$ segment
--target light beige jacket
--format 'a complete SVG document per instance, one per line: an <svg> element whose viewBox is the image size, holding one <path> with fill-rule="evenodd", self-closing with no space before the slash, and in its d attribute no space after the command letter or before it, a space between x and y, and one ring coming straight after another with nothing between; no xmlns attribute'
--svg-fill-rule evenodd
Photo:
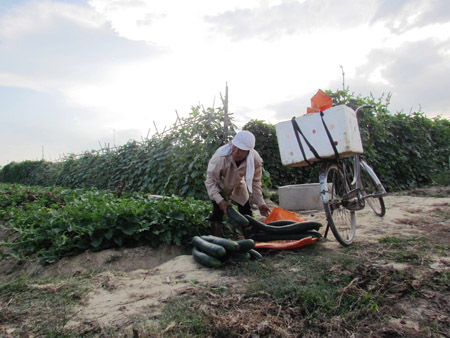
<svg viewBox="0 0 450 338"><path fill-rule="evenodd" d="M247 164L245 159L238 168L230 155L221 156L221 149L226 146L221 146L215 153L210 160L208 166L205 184L209 197L217 203L219 203L224 199L220 193L222 192L224 196L229 197L240 205L244 205L249 200L249 194L245 180L245 176ZM253 197L253 201L258 207L265 204L262 192L261 184L262 170L262 159L256 150L249 150L253 152L255 164L255 171L252 184Z"/></svg>

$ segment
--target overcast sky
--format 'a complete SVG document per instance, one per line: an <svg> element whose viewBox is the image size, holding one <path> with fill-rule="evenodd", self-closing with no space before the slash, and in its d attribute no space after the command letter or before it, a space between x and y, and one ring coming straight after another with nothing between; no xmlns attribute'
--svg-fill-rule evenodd
<svg viewBox="0 0 450 338"><path fill-rule="evenodd" d="M303 114L318 89L341 90L344 70L345 84L352 92L379 97L384 93L392 93L390 111L421 111L432 117L439 115L450 119L450 1L446 0L214 0L0 0L0 166L15 161L44 159L54 161L66 155L100 148L100 144L121 145L131 139L140 140L155 131L154 122L159 131L175 122L177 113L186 117L193 106L200 104L206 107L219 106L227 82L229 87L229 109L239 127L251 119L261 119L273 124Z"/></svg>

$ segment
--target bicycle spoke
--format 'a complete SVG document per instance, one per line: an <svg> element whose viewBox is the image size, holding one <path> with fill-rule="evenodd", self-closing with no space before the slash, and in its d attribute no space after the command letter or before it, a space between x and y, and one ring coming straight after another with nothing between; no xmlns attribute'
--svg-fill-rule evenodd
<svg viewBox="0 0 450 338"><path fill-rule="evenodd" d="M353 241L356 224L355 212L345 207L346 199L348 198L349 186L341 169L334 165L330 165L326 170L326 182L331 186L329 190L329 202L324 204L325 210L330 227L335 237L344 246L350 245Z"/></svg>
<svg viewBox="0 0 450 338"><path fill-rule="evenodd" d="M377 195L380 196L380 193L376 186L376 184L371 176L368 174L363 166L361 166L361 177L363 189L363 193L365 196L365 200L369 205L376 215L380 216L384 216L386 211L384 201L382 197L377 197Z"/></svg>

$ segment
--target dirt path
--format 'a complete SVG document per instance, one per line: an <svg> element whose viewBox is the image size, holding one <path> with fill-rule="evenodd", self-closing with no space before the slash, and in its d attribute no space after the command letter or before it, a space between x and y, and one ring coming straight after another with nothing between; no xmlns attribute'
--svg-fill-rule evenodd
<svg viewBox="0 0 450 338"><path fill-rule="evenodd" d="M149 320L160 315L160 305L168 298L176 294L198 285L220 282L224 284L233 283L232 279L223 276L220 270L213 270L197 265L193 260L191 255L180 255L157 267L149 270L140 269L123 274L108 272L98 274L93 281L96 288L91 292L89 301L85 306L78 309L79 314L67 324L67 328L80 325L79 324L104 327L123 327L132 323L136 316L143 315Z"/></svg>

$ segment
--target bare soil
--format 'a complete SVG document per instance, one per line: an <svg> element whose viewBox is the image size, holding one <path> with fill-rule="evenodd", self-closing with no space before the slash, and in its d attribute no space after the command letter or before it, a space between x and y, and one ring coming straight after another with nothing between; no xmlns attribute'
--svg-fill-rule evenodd
<svg viewBox="0 0 450 338"><path fill-rule="evenodd" d="M73 328L90 326L123 328L131 325L135 317L144 314L150 320L159 317L161 306L168 298L181 293L193 293L198 286L205 283L217 285L241 285L243 281L238 281L225 275L221 269L214 270L205 268L195 263L190 253L179 247L162 246L156 250L148 247L127 248L97 252L86 252L77 256L63 259L54 265L43 267L37 263L27 263L19 266L13 262L6 259L0 260L0 279L10 279L25 274L35 277L60 276L72 276L82 273L90 272L94 274L91 282L93 287L86 301L77 310L77 315L66 325ZM448 215L450 211L450 188L434 188L417 190L406 194L389 195L385 197L387 212L382 218L376 216L369 207L357 213L357 236L354 242L361 248L367 247L366 255L372 254L374 266L380 266L391 271L409 269L408 264L403 262L387 263L382 259L382 252L370 252L371 245L386 236L412 237L427 233L431 239L449 244L450 220L436 217L439 213ZM419 336L419 323L424 311L432 311L442 295L429 294L428 304L422 299L420 304L411 304L403 300L394 306L405 314L402 318L392 322L392 331L401 327L405 336ZM450 258L448 252L444 251L424 263L425 269L412 270L417 274L433 271L448 273L450 269ZM308 219L326 224L324 211L301 211L300 214ZM327 239L316 244L332 250L343 250L330 232ZM355 284L373 273L367 267L357 278ZM261 333L269 323L261 319ZM289 336L281 332L273 332L273 336ZM449 306L448 298L441 306ZM390 336L389 326L386 330L386 336ZM445 321L449 317L435 319ZM442 317L442 311L436 314ZM269 312L270 304L266 304Z"/></svg>

